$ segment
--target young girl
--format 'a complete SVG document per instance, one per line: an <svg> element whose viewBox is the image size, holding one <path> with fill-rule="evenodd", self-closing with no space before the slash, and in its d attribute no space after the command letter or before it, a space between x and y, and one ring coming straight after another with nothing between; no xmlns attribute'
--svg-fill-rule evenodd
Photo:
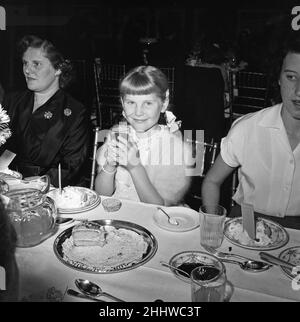
<svg viewBox="0 0 300 322"><path fill-rule="evenodd" d="M113 132L122 128L121 124L112 128L105 142L97 152L98 172L95 183L95 189L99 194L140 201L147 203L170 206L181 202L190 184L190 178L187 174L186 166L190 161L191 153L188 147L184 144L174 116L171 112L166 111L169 103L169 96L168 81L165 75L157 68L150 66L139 66L128 72L120 83L120 93L126 130L128 134L126 138L120 134L116 137ZM167 117L167 125L162 125L158 123L163 112Z"/></svg>

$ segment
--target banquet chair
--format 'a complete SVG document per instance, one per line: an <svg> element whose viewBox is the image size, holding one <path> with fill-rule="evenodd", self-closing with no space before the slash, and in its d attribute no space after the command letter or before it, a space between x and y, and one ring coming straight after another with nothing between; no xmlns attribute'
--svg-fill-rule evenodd
<svg viewBox="0 0 300 322"><path fill-rule="evenodd" d="M90 180L90 189L94 190L95 180L97 172L96 170L97 164L96 160L97 152L98 148L104 143L106 136L109 130L107 129L102 129L99 127L95 127L94 130L94 136L92 152L92 164Z"/></svg>
<svg viewBox="0 0 300 322"><path fill-rule="evenodd" d="M125 64L104 64L100 58L94 58L94 77L96 94L97 114L98 121L97 124L101 129L106 128L110 128L114 124L116 119L120 116L122 111L119 96L119 81L125 74Z"/></svg>
<svg viewBox="0 0 300 322"><path fill-rule="evenodd" d="M198 209L199 203L201 200L201 187L203 179L208 171L213 165L217 156L217 153L219 148L219 144L212 139L210 143L192 139L188 138L184 141L191 146L192 150L192 155L195 162L191 173L193 178L192 177L192 182L190 190L186 197L186 203L190 204L193 208L196 204Z"/></svg>
<svg viewBox="0 0 300 322"><path fill-rule="evenodd" d="M267 106L268 102L267 103L269 84L269 77L264 73L252 72L240 71L236 72L231 70L229 73L229 86L230 108L230 112L231 120L233 121L237 118L245 114L255 112Z"/></svg>
<svg viewBox="0 0 300 322"><path fill-rule="evenodd" d="M168 80L169 89L170 93L169 96L171 104L173 104L174 99L174 95L175 79L175 67L158 67L166 76Z"/></svg>

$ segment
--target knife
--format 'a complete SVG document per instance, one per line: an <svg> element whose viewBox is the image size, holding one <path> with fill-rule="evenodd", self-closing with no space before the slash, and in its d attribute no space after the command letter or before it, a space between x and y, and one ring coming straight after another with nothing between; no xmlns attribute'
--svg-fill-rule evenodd
<svg viewBox="0 0 300 322"><path fill-rule="evenodd" d="M273 264L286 267L290 269L298 268L298 271L300 271L300 267L292 264L281 259L270 254L264 252L260 252L259 254L261 259L264 259L262 260L267 261Z"/></svg>
<svg viewBox="0 0 300 322"><path fill-rule="evenodd" d="M80 298L93 300L99 302L106 302L106 301L98 299L98 298L88 296L78 292L72 289L68 289L67 292L68 295Z"/></svg>

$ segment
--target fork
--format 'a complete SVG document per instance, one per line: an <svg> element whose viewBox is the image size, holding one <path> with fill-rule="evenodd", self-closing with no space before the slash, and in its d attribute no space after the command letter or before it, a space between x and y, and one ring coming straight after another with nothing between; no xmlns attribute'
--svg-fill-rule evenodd
<svg viewBox="0 0 300 322"><path fill-rule="evenodd" d="M228 258L232 257L245 260L249 260L250 258L240 255L232 253L228 253L219 251L212 247L208 246L204 246L204 247L207 251L220 258L228 259Z"/></svg>

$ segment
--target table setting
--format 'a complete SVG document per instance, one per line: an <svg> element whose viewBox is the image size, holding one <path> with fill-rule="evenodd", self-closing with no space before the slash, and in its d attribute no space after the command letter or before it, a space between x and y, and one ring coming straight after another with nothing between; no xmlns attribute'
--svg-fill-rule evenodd
<svg viewBox="0 0 300 322"><path fill-rule="evenodd" d="M80 212L66 213L72 220L65 223L56 225L57 230L49 237L33 247L18 247L16 253L20 274L20 301L100 301L115 302L113 298L96 294L85 294L78 286L78 280L83 280L86 287L96 292L104 291L126 302L153 302L159 299L165 302L178 302L205 301L204 295L199 295L199 284L206 290L206 301L208 295L211 300L239 302L248 301L300 301L300 293L292 285L293 279L299 275L288 275L292 268L280 266L261 257L259 253L264 252L292 263L295 267L299 262L300 233L296 230L283 228L284 243L270 248L247 248L235 241L230 236L226 236L226 228L231 221L223 215L221 226L224 230L224 236L219 239L219 245L205 245L201 239L203 223L203 213L183 207L164 207L127 200L119 200L119 207L114 211L108 211L102 204L115 203L114 198L98 195L99 202L92 208L84 209ZM207 284L218 283L217 291L209 293L202 279L197 285L198 296L193 295L191 277L195 275L194 279L211 274L211 267L217 265L220 269ZM110 262L101 262L104 257L92 255L95 247L103 251L106 257L115 248L115 253ZM128 253L124 240L137 249L134 254ZM177 224L171 224L165 213L176 220ZM192 219L185 228L187 213ZM58 211L57 217L67 215ZM79 246L75 247L73 237ZM161 218L163 225L156 218ZM177 269L182 270L181 274Z"/></svg>

